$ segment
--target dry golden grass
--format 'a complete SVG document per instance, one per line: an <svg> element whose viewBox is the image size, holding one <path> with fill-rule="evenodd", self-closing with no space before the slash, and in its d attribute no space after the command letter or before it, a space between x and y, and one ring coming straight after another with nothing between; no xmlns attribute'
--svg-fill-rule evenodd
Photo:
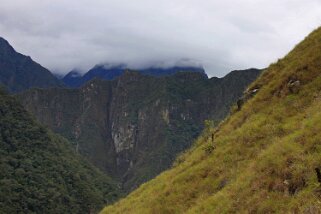
<svg viewBox="0 0 321 214"><path fill-rule="evenodd" d="M316 176L314 168L321 166L321 27L312 33L284 58L273 64L250 86L249 90L260 87L258 93L244 104L241 110L232 114L216 128L205 131L192 148L184 154L179 157L175 166L139 188L128 196L111 206L105 208L102 213L235 213L321 213L321 188ZM212 145L211 136L215 132L214 150L210 152L206 148ZM296 85L290 84L296 81Z"/></svg>

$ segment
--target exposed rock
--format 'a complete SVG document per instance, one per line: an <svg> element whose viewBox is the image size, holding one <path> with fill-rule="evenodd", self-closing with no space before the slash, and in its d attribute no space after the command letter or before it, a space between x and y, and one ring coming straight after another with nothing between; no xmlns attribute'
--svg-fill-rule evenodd
<svg viewBox="0 0 321 214"><path fill-rule="evenodd" d="M295 94L299 92L299 89L301 85L301 82L298 80L290 80L287 85L289 89L290 92Z"/></svg>
<svg viewBox="0 0 321 214"><path fill-rule="evenodd" d="M242 107L245 102L256 95L257 91L258 92L260 87L256 86L254 88L248 89L248 90L244 92L243 97L238 100L237 101L237 107L238 111L241 110Z"/></svg>
<svg viewBox="0 0 321 214"><path fill-rule="evenodd" d="M253 70L235 71L223 78L215 78L209 79L198 73L179 73L173 76L159 78L145 76L135 72L127 72L116 80L110 81L96 80L85 85L79 89L56 89L46 90L34 89L23 93L19 97L26 108L36 116L39 121L74 142L80 153L84 155L98 167L109 174L122 181L125 189L129 190L153 177L170 166L178 153L188 148L200 133L203 127L204 120L209 119L216 121L223 119L228 113L231 106L241 95L246 86L256 78L261 71ZM59 115L59 123L55 120Z"/></svg>

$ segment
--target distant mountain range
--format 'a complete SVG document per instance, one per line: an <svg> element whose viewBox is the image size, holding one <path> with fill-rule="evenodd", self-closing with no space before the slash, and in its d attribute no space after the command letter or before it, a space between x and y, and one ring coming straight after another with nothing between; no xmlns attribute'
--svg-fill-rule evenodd
<svg viewBox="0 0 321 214"><path fill-rule="evenodd" d="M91 80L97 78L108 80L112 80L120 76L127 70L136 70L124 65L118 65L114 66L104 65L97 65L91 69L83 75L77 70L73 70L66 75L62 79L66 86L73 88L79 87ZM159 77L172 75L179 72L193 72L200 73L207 77L205 71L202 67L182 66L174 66L166 68L156 67L151 67L137 70L140 73L146 75L154 76Z"/></svg>
<svg viewBox="0 0 321 214"><path fill-rule="evenodd" d="M58 87L62 87L64 84L59 80L47 69L43 67L39 64L35 62L28 56L23 55L15 51L13 47L4 39L0 37L0 84L5 86L9 92L18 92L34 87L45 88Z"/></svg>
<svg viewBox="0 0 321 214"><path fill-rule="evenodd" d="M54 75L50 71L31 59L32 58L16 52L14 48L10 45L8 41L1 37L0 38L0 84L6 87L9 92L17 93L30 88L42 88L65 87L76 88L95 78L108 80L112 80L122 75L127 70L135 70L123 64L112 66L105 64L100 64L95 66L83 75L78 70L72 70L61 79ZM195 72L200 73L207 77L205 71L202 67L184 66L176 66L163 68L152 66L152 67L141 69L138 72L145 75L156 76L156 77L172 75L178 72Z"/></svg>

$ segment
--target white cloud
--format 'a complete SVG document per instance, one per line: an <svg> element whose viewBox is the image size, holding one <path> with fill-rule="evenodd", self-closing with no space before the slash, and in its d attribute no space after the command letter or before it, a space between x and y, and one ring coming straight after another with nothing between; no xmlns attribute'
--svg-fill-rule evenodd
<svg viewBox="0 0 321 214"><path fill-rule="evenodd" d="M115 63L126 63L137 67L163 61L173 61L186 58L201 62L210 76L221 76L233 69L241 69L249 67L264 67L284 55L311 31L320 25L321 17L321 0L299 0L226 0L222 1L214 0L119 0L14 0L0 0L0 35L7 39L18 51L31 56L35 60L53 71L66 72L75 67L85 70L98 63L104 62Z"/></svg>

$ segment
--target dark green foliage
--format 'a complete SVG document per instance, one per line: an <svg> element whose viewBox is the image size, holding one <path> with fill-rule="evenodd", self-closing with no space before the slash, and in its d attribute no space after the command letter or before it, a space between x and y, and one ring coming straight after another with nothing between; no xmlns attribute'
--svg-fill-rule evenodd
<svg viewBox="0 0 321 214"><path fill-rule="evenodd" d="M71 148L70 143L63 138L50 132L45 128L35 122L32 118L15 99L0 90L0 213L88 213L96 211L105 204L111 202L118 197L117 189L109 177L104 175L78 155Z"/></svg>
<svg viewBox="0 0 321 214"><path fill-rule="evenodd" d="M202 129L200 125L192 123L192 121L187 122L182 120L175 120L171 122L171 126L167 130L167 141L168 139L167 147L168 153L171 154L175 154L179 153L183 151L191 145L191 140L196 138L200 133ZM173 163L172 162L175 158L177 158L172 155L171 155L170 162L168 163Z"/></svg>

